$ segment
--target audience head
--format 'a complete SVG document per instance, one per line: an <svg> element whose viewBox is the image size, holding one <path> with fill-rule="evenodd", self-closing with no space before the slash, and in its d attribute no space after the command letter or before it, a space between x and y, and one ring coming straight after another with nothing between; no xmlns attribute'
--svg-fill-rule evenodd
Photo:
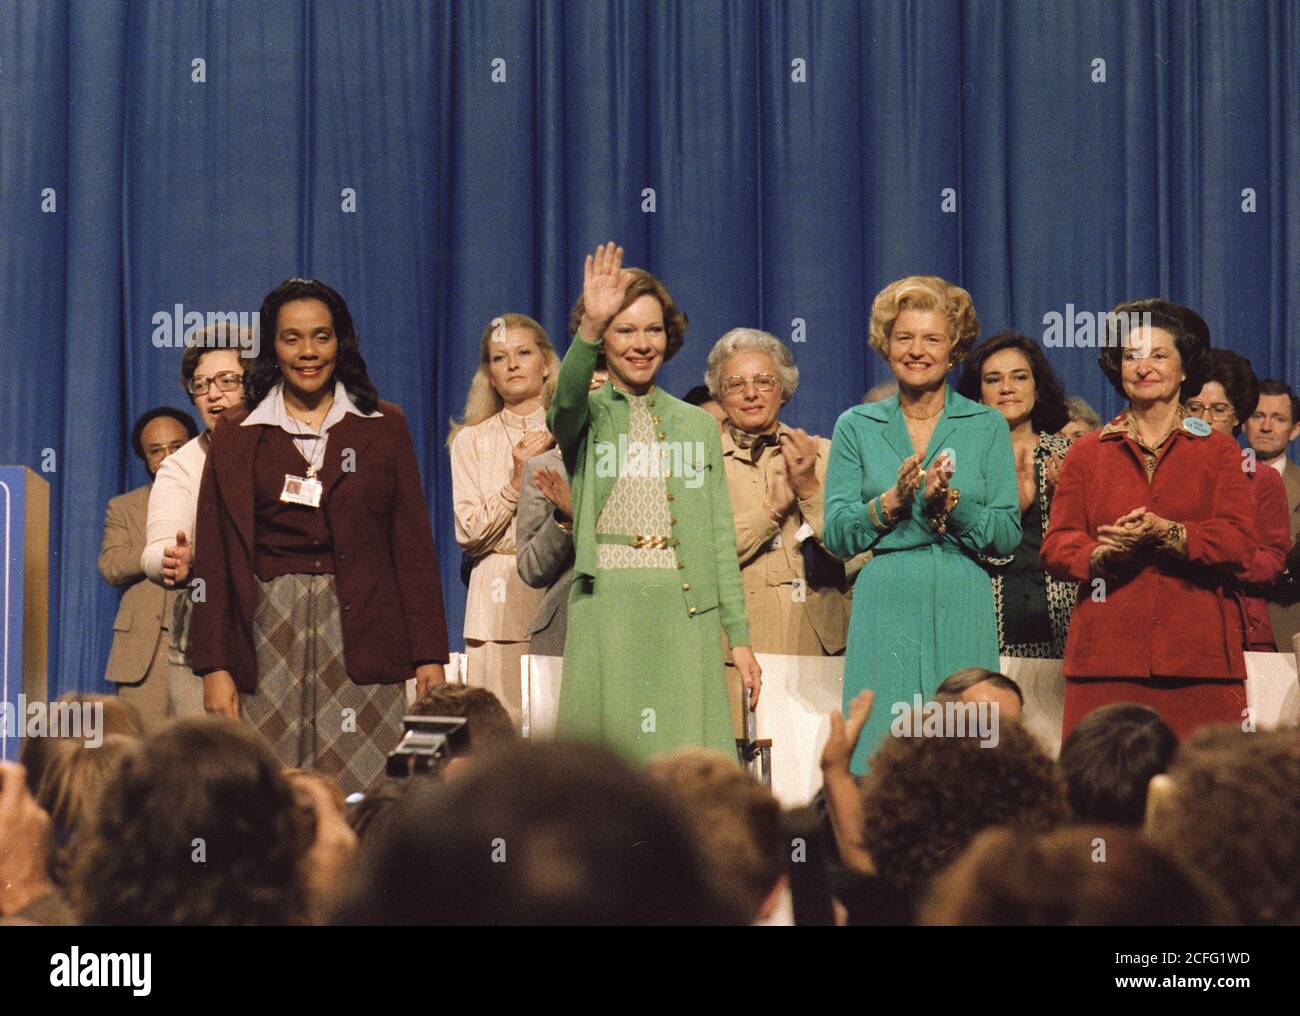
<svg viewBox="0 0 1300 1016"><path fill-rule="evenodd" d="M1231 351L1222 349L1209 349L1206 356L1206 377L1201 390L1187 402L1188 412L1201 418L1226 435L1235 436L1241 432L1243 423L1253 415L1259 400L1258 382L1249 360Z"/></svg>
<svg viewBox="0 0 1300 1016"><path fill-rule="evenodd" d="M1099 428L1102 422L1099 413L1085 400L1079 396L1067 396L1066 403L1069 421L1060 431L1061 436L1072 442L1082 436Z"/></svg>
<svg viewBox="0 0 1300 1016"><path fill-rule="evenodd" d="M999 719L1020 719L1024 703L1023 692L1015 681L998 672L973 667L959 670L951 674L939 685L934 697L935 701L989 702L998 704Z"/></svg>
<svg viewBox="0 0 1300 1016"><path fill-rule="evenodd" d="M93 813L105 786L114 779L118 769L139 744L138 738L122 734L108 735L96 746L70 738L53 739L35 795L37 802L50 816L53 836L53 848L49 863L50 876L57 885L66 885L72 860L77 853L79 836Z"/></svg>
<svg viewBox="0 0 1300 1016"><path fill-rule="evenodd" d="M251 328L226 322L216 322L199 332L193 345L187 346L181 360L182 385L201 415L204 427L211 430L222 411L242 405L244 398L245 363L240 349L252 349L256 346Z"/></svg>
<svg viewBox="0 0 1300 1016"><path fill-rule="evenodd" d="M734 922L741 918L717 901L689 831L661 790L620 758L604 748L559 742L517 743L476 763L458 781L414 783L385 834L365 845L361 875L336 919L346 924L555 925L650 925Z"/></svg>
<svg viewBox="0 0 1300 1016"><path fill-rule="evenodd" d="M1147 835L1157 844L1203 871L1227 893L1243 923L1253 925L1294 925L1300 922L1300 729L1290 728L1247 734L1230 725L1200 729L1180 745L1168 774L1153 781L1148 809Z"/></svg>
<svg viewBox="0 0 1300 1016"><path fill-rule="evenodd" d="M706 868L719 893L752 922L771 915L785 881L787 846L781 809L771 791L756 782L738 766L735 757L704 749L684 749L653 759L648 770L651 779L664 788L690 826L703 852Z"/></svg>
<svg viewBox="0 0 1300 1016"><path fill-rule="evenodd" d="M463 717L466 721L462 751L464 755L477 754L517 741L516 731L507 711L494 694L484 688L445 682L431 687L418 698L408 711L413 715L430 716ZM449 765L458 761L454 758Z"/></svg>
<svg viewBox="0 0 1300 1016"><path fill-rule="evenodd" d="M363 414L376 410L379 397L359 348L359 338L344 297L321 281L296 278L288 279L265 297L260 310L261 344L245 378L248 405L255 408L279 382L300 399L311 401L333 390L335 380L341 381L354 404Z"/></svg>
<svg viewBox="0 0 1300 1016"><path fill-rule="evenodd" d="M1098 358L1103 373L1118 393L1132 404L1139 406L1178 400L1186 401L1200 392L1205 377L1206 353L1210 347L1209 329L1203 319L1192 309L1161 299L1147 298L1120 303L1112 312L1112 324Z"/></svg>
<svg viewBox="0 0 1300 1016"><path fill-rule="evenodd" d="M145 465L151 477L155 475L164 460L198 434L198 428L192 418L182 410L164 406L151 409L140 416L135 423L130 437L132 449Z"/></svg>
<svg viewBox="0 0 1300 1016"><path fill-rule="evenodd" d="M914 901L926 882L937 872L954 861L960 850L980 831L994 825L1011 825L1028 831L1046 831L1069 819L1064 785L1049 758L1031 735L1016 721L1000 720L996 746L984 746L979 736L917 737L888 736L870 760L870 770L861 785L864 822L864 844L874 863L880 879Z"/></svg>
<svg viewBox="0 0 1300 1016"><path fill-rule="evenodd" d="M1140 828L1145 817L1148 786L1152 778L1167 771L1178 745L1175 734L1154 709L1136 703L1113 703L1092 711L1075 726L1063 744L1058 763L1067 786L1070 804L1076 821Z"/></svg>
<svg viewBox="0 0 1300 1016"><path fill-rule="evenodd" d="M92 731L84 723L79 737L74 729L70 732L50 730L45 737L23 737L20 758L26 771L29 788L34 795L40 786L47 765L51 756L66 737L78 742L89 741L93 747L114 734L137 738L144 736L144 724L137 709L119 696L81 693L65 693L56 700L56 707L74 706L86 717L88 709L97 729Z"/></svg>
<svg viewBox="0 0 1300 1016"><path fill-rule="evenodd" d="M1037 835L999 827L983 831L953 865L937 876L919 922L930 925L996 926L1129 926L1222 925L1236 924L1232 906L1221 890L1200 873L1148 841L1136 830L1108 826L1071 827Z"/></svg>
<svg viewBox="0 0 1300 1016"><path fill-rule="evenodd" d="M1277 380L1259 381L1259 399L1254 413L1245 421L1244 428L1248 444L1263 461L1270 462L1285 454L1289 444L1300 436L1300 400L1285 382Z"/></svg>
<svg viewBox="0 0 1300 1016"><path fill-rule="evenodd" d="M1019 332L1005 331L996 334L975 348L965 361L962 375L957 387L962 396L998 409L1013 430L1027 420L1036 434L1056 433L1070 421L1063 389L1039 344Z"/></svg>
<svg viewBox="0 0 1300 1016"><path fill-rule="evenodd" d="M313 816L301 806L270 749L255 732L231 720L204 717L179 720L156 731L122 762L114 779L105 785L92 820L85 825L74 867L74 896L84 921L89 924L250 925L298 923L307 917L305 857L314 839Z"/></svg>
<svg viewBox="0 0 1300 1016"><path fill-rule="evenodd" d="M869 327L870 345L886 360L900 385L914 391L933 389L943 384L952 368L963 360L975 342L979 327L969 292L937 276L912 276L895 281L878 293L873 302Z"/></svg>
<svg viewBox="0 0 1300 1016"><path fill-rule="evenodd" d="M781 408L793 397L798 386L799 372L791 352L780 340L765 332L749 328L736 328L724 334L713 347L708 357L705 378L709 391L718 402L731 425L748 433L764 433L776 427Z"/></svg>

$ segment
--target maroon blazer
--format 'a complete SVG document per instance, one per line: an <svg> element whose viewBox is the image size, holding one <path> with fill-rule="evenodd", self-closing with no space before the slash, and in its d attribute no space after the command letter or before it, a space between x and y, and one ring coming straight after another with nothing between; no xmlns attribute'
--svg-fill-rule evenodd
<svg viewBox="0 0 1300 1016"><path fill-rule="evenodd" d="M377 419L348 414L331 429L319 477L324 487L322 504L332 535L347 673L356 684L390 684L407 680L419 663L448 661L448 644L438 563L411 437L399 406L380 401ZM194 599L191 664L196 673L227 669L241 692L256 691L257 673L253 633L255 598L254 547L254 461L267 426L238 426L248 413L242 408L222 414L214 430L200 490L196 521L194 577L205 581L204 600ZM343 451L349 450L354 471L343 471Z"/></svg>
<svg viewBox="0 0 1300 1016"><path fill-rule="evenodd" d="M1078 439L1064 459L1041 552L1043 567L1057 578L1081 583L1066 642L1064 672L1067 677L1147 678L1160 677L1245 679L1233 577L1246 571L1256 553L1254 500L1237 442L1217 431L1201 438L1180 427L1162 444L1151 483L1147 479L1140 448L1124 433L1097 431ZM1096 530L1139 506L1187 528L1187 560L1149 560L1135 573L1127 572L1098 586L1089 574L1089 557L1098 544Z"/></svg>

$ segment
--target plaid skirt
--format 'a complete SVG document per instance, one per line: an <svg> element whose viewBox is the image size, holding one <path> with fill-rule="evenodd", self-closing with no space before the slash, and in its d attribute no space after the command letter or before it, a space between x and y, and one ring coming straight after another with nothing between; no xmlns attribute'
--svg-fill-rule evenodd
<svg viewBox="0 0 1300 1016"><path fill-rule="evenodd" d="M241 695L242 717L266 739L284 766L314 769L335 779L347 793L365 790L383 772L387 754L400 738L406 705L405 684L357 685L348 676L344 660L340 609L334 575L290 574L257 584L254 632L258 677L256 693Z"/></svg>

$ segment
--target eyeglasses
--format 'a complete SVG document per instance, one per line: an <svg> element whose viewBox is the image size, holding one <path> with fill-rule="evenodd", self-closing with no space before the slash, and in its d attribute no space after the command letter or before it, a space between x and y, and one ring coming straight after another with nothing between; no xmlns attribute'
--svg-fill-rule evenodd
<svg viewBox="0 0 1300 1016"><path fill-rule="evenodd" d="M779 379L775 376L768 374L761 374L749 379L738 376L729 376L721 381L721 389L725 395L732 395L741 394L751 382L759 393L770 393L780 384Z"/></svg>
<svg viewBox="0 0 1300 1016"><path fill-rule="evenodd" d="M228 371L220 373L211 379L201 376L195 377L191 380L188 390L193 396L201 396L207 393L211 385L215 384L218 390L222 392L230 392L241 388L243 384L243 372Z"/></svg>
<svg viewBox="0 0 1300 1016"><path fill-rule="evenodd" d="M1196 401L1186 403L1186 408L1191 413L1198 416L1207 413L1216 418L1226 419L1233 415L1234 409L1230 404L1216 403L1207 405Z"/></svg>

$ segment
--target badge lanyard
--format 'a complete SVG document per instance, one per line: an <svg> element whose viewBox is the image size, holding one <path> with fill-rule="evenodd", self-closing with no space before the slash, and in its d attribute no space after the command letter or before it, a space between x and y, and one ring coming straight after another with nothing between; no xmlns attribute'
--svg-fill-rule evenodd
<svg viewBox="0 0 1300 1016"><path fill-rule="evenodd" d="M300 421L288 414L287 407L285 412L295 424L295 445L297 437L314 437L318 443L312 447L312 454L308 459L308 466L305 477L286 474L284 487L280 496L281 502L301 505L316 508L320 506L323 493L323 485L316 476L323 462L325 432L313 434L304 430L299 430ZM322 429L325 422L322 418Z"/></svg>

